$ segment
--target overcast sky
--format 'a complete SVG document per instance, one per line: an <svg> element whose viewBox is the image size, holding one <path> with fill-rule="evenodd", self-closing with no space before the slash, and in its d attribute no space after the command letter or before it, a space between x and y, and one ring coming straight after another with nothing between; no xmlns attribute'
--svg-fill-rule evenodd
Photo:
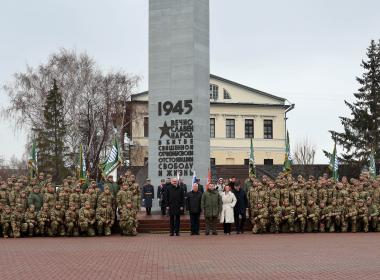
<svg viewBox="0 0 380 280"><path fill-rule="evenodd" d="M296 109L289 114L288 125L292 147L307 136L317 147L317 163L326 163L327 159L323 156L322 149L331 150L333 145L327 130L341 128L338 116L349 114L343 100L352 100L352 95L359 87L354 78L362 73L360 65L371 39L380 39L380 1L376 0L286 0L233 0L211 0L211 73L286 98L296 104ZM25 70L26 64L36 66L47 61L48 56L62 47L86 52L95 59L104 70L121 70L142 76L141 90L147 90L148 56L148 0L23 0L0 0L0 85L10 81L13 73ZM25 134L21 132L14 133L12 123L0 121L0 155L8 159L13 155L19 157L24 153ZM1 91L0 102L3 107L9 101Z"/></svg>

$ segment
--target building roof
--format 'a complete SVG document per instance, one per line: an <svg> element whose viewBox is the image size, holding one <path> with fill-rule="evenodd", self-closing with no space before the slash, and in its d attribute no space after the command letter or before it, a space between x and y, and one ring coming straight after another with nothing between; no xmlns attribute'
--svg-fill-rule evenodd
<svg viewBox="0 0 380 280"><path fill-rule="evenodd" d="M255 92L255 93L259 94L275 99L285 102L286 99L281 97L276 96L262 91L256 89L230 80L224 78L213 74L210 74L210 78L212 78L223 82L228 83L235 86L243 88L249 91Z"/></svg>
<svg viewBox="0 0 380 280"><path fill-rule="evenodd" d="M263 91L258 90L254 88L232 81L216 75L212 74L210 74L210 79L214 79L223 82L242 88L246 90L257 94L262 95L266 97L272 98L279 101L284 102L286 101L286 99L278 96L273 95ZM143 91L143 92L131 95L133 100L133 97L137 97L142 95L149 94L149 91ZM232 102L227 104L237 104L239 103L235 103ZM253 104L251 103L250 103L251 105ZM211 102L214 103L216 102ZM225 104L227 103L222 103Z"/></svg>

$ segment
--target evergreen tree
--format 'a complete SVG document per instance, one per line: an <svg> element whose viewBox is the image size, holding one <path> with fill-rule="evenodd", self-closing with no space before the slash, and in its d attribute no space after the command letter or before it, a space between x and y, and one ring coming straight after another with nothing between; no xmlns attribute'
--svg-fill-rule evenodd
<svg viewBox="0 0 380 280"><path fill-rule="evenodd" d="M361 165L365 164L369 159L372 149L376 149L376 161L379 162L380 126L380 44L372 40L367 50L367 61L363 60L361 65L364 70L362 77L355 78L361 86L356 94L354 93L356 100L352 103L345 101L351 112L351 117L340 117L344 132L329 131L332 135L333 140L343 147L342 161L348 163L357 163Z"/></svg>
<svg viewBox="0 0 380 280"><path fill-rule="evenodd" d="M66 148L64 144L64 140L66 133L66 129L64 121L64 114L63 110L64 106L61 94L57 86L56 80L54 80L52 89L47 94L44 106L43 116L44 118L42 128L35 129L37 136L38 157L39 171L43 171L52 174L54 182L61 182L62 178L68 174L64 164Z"/></svg>

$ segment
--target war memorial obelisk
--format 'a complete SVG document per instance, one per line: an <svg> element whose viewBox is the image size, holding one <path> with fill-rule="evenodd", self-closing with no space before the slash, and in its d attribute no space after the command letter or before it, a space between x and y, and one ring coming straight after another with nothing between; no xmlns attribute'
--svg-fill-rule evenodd
<svg viewBox="0 0 380 280"><path fill-rule="evenodd" d="M153 184L158 185L161 178L182 177L190 190L193 171L195 171L202 184L206 184L208 169L210 165L210 140L209 117L210 112L209 87L210 64L209 59L209 0L149 0L149 159L148 172Z"/></svg>

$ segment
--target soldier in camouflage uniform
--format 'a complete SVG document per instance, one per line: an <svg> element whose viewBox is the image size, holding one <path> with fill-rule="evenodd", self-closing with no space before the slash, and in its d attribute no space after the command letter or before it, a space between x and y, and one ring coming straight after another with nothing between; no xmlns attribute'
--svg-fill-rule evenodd
<svg viewBox="0 0 380 280"><path fill-rule="evenodd" d="M359 199L357 203L357 229L358 227L360 232L362 228L364 232L368 232L368 209L366 205L365 204L363 199Z"/></svg>
<svg viewBox="0 0 380 280"><path fill-rule="evenodd" d="M307 232L309 232L318 231L319 221L319 213L320 215L319 207L317 206L312 198L308 199L307 214L306 228Z"/></svg>
<svg viewBox="0 0 380 280"><path fill-rule="evenodd" d="M337 200L333 197L331 204L332 205L327 206L326 209L325 219L326 221L326 232L327 230L330 232L335 232L338 228L340 229L342 222L343 207L337 204Z"/></svg>
<svg viewBox="0 0 380 280"><path fill-rule="evenodd" d="M79 236L79 223L78 225L79 219L79 214L75 203L70 203L69 205L69 209L65 211L65 219L66 235L71 237L74 236L76 237Z"/></svg>
<svg viewBox="0 0 380 280"><path fill-rule="evenodd" d="M94 228L95 222L95 210L91 208L91 206L90 201L86 201L84 207L81 208L79 212L79 224L81 232L87 234L87 236L91 237L95 236L95 232Z"/></svg>
<svg viewBox="0 0 380 280"><path fill-rule="evenodd" d="M108 204L107 199L103 198L100 203L96 211L97 230L99 235L101 236L104 231L104 235L107 236L111 235L111 228L114 223L114 211L110 205Z"/></svg>
<svg viewBox="0 0 380 280"><path fill-rule="evenodd" d="M48 190L44 193L43 200L44 203L47 203L49 208L52 209L55 207L56 199L56 194L55 194L53 186L50 184L48 184L47 189Z"/></svg>
<svg viewBox="0 0 380 280"><path fill-rule="evenodd" d="M17 198L20 197L21 188L21 184L22 183L19 182L15 183L14 189L9 192L8 198L9 202L9 206L13 209L15 207Z"/></svg>
<svg viewBox="0 0 380 280"><path fill-rule="evenodd" d="M8 195L7 186L4 182L0 187L0 203L2 203L4 205L9 205Z"/></svg>
<svg viewBox="0 0 380 280"><path fill-rule="evenodd" d="M1 215L0 220L4 238L8 238L8 236L12 236L11 226L11 222L12 210L9 205L6 205L2 214Z"/></svg>
<svg viewBox="0 0 380 280"><path fill-rule="evenodd" d="M11 225L14 239L15 238L17 238L21 237L21 232L20 234L21 227L23 220L23 210L22 205L16 204L16 206L11 215Z"/></svg>
<svg viewBox="0 0 380 280"><path fill-rule="evenodd" d="M271 201L271 205L269 208L269 214L270 232L273 233L279 233L281 225L282 219L282 207L278 205L278 200L274 198L273 197Z"/></svg>
<svg viewBox="0 0 380 280"><path fill-rule="evenodd" d="M255 233L265 233L268 221L268 216L269 216L268 212L268 208L265 206L261 200L259 200L257 204L256 208L253 212L253 216L251 218L252 223L253 227L252 232Z"/></svg>
<svg viewBox="0 0 380 280"><path fill-rule="evenodd" d="M24 216L24 221L22 224L21 231L23 234L24 235L28 234L30 237L34 235L37 224L37 214L36 214L34 205L31 205L27 211Z"/></svg>
<svg viewBox="0 0 380 280"><path fill-rule="evenodd" d="M48 203L44 203L42 207L37 216L38 230L38 232L41 236L45 236L48 232L49 227L50 229L50 214L51 210Z"/></svg>
<svg viewBox="0 0 380 280"><path fill-rule="evenodd" d="M374 204L371 197L368 197L366 203L367 203L368 211L368 219L370 230L375 231L379 231L378 225L379 217L379 210L376 204Z"/></svg>
<svg viewBox="0 0 380 280"><path fill-rule="evenodd" d="M107 204L111 209L115 209L115 207L114 198L109 185L106 185L104 188L104 192L99 195L97 203L98 207L101 207L101 201L104 200L105 200Z"/></svg>
<svg viewBox="0 0 380 280"><path fill-rule="evenodd" d="M319 209L320 213L319 220L319 230L321 233L326 232L327 222L328 215L330 211L329 207L327 207L326 208L324 200L319 203Z"/></svg>
<svg viewBox="0 0 380 280"><path fill-rule="evenodd" d="M120 211L127 202L128 201L132 201L132 197L130 196L129 198L129 194L133 194L131 192L127 192L129 187L128 183L124 182L122 185L122 187L117 194L116 199L116 205L119 210Z"/></svg>
<svg viewBox="0 0 380 280"><path fill-rule="evenodd" d="M135 209L136 208L132 206L132 201L127 201L127 202L122 208L120 212L120 216L119 225L121 230L121 234L124 235L129 235L136 236L137 234L137 213Z"/></svg>
<svg viewBox="0 0 380 280"><path fill-rule="evenodd" d="M283 202L282 211L283 215L282 218L283 222L283 226L285 226L289 232L294 232L294 228L295 212L295 207L289 204L289 200L285 198Z"/></svg>
<svg viewBox="0 0 380 280"><path fill-rule="evenodd" d="M306 207L302 204L301 200L301 196L300 199L297 200L295 202L295 217L294 222L295 232L302 232L302 234L305 230L306 223L307 211Z"/></svg>
<svg viewBox="0 0 380 280"><path fill-rule="evenodd" d="M132 183L131 190L133 194L132 197L132 204L137 212L140 210L141 206L141 191L138 183L136 182L135 181L135 177L132 173L129 178Z"/></svg>
<svg viewBox="0 0 380 280"><path fill-rule="evenodd" d="M75 188L73 193L70 194L69 201L69 207L71 203L72 204L74 205L76 209L80 209L81 205L81 191L80 184L78 183Z"/></svg>
<svg viewBox="0 0 380 280"><path fill-rule="evenodd" d="M344 212L344 216L342 222L342 232L347 232L349 227L350 225L351 227L351 232L356 232L357 211L355 204L352 203L352 199L351 198L347 198Z"/></svg>
<svg viewBox="0 0 380 280"><path fill-rule="evenodd" d="M61 236L65 236L65 227L64 223L65 213L65 209L62 208L62 204L59 200L55 205L55 207L51 210L50 215L50 221L51 221L50 225L49 236L57 236L58 234Z"/></svg>
<svg viewBox="0 0 380 280"><path fill-rule="evenodd" d="M58 201L60 202L61 206L63 209L64 210L68 209L69 205L69 201L71 192L71 188L67 184L63 186L63 189L61 189L58 195Z"/></svg>

